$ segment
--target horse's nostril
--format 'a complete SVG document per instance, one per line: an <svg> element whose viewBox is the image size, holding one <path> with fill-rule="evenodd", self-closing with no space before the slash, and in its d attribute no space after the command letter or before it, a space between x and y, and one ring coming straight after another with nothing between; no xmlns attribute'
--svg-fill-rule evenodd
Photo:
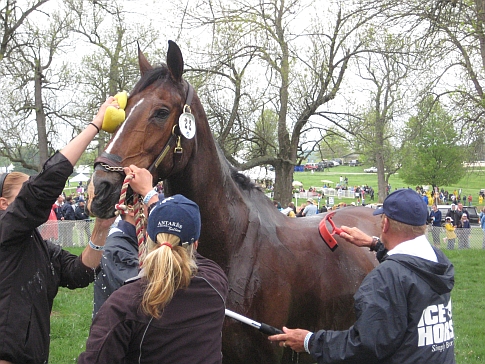
<svg viewBox="0 0 485 364"><path fill-rule="evenodd" d="M115 204L118 203L120 192L121 181L118 173L108 172L102 172L96 171L93 177L93 183L90 189L90 193L88 207L90 214L102 218L109 218L114 216Z"/></svg>

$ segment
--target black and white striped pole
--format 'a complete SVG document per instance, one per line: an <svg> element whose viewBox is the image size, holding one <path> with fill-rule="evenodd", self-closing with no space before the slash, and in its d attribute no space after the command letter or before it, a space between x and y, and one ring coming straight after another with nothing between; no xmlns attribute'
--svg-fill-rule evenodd
<svg viewBox="0 0 485 364"><path fill-rule="evenodd" d="M225 315L246 324L251 326L257 329L263 333L267 335L270 335L283 334L283 331L272 326L268 325L264 323L260 323L239 314L227 309L225 309Z"/></svg>

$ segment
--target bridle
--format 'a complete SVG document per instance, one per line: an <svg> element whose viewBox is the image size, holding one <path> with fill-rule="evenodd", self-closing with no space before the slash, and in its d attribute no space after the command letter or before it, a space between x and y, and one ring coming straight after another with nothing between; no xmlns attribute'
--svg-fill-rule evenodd
<svg viewBox="0 0 485 364"><path fill-rule="evenodd" d="M115 205L116 213L126 213L127 209L125 202L129 183L134 175L126 175L121 164L122 160L120 156L114 154L103 152L95 161L94 166L95 170L100 167L107 171L121 174L124 179L121 190L119 203ZM141 198L136 192L133 197L136 233L138 244L140 267L147 253L147 249L145 240L146 220L143 210ZM158 156L153 162L148 169L152 176L169 151L174 147L174 155L182 154L183 150L181 146L181 134L177 129L179 125L176 122L172 128L172 132L169 139ZM190 106L193 98L194 90L192 86L186 81L188 86L186 98L183 109L184 114L187 109L191 114Z"/></svg>
<svg viewBox="0 0 485 364"><path fill-rule="evenodd" d="M174 148L174 154L178 155L182 154L183 150L181 143L181 136L178 123L175 123L172 128L171 136L162 149L160 153L150 166L148 167L148 171L153 175L156 170L171 149ZM117 155L109 153L103 151L101 155L96 158L94 164L94 169L102 169L106 171L120 173L123 177L125 174L121 162L121 158ZM194 90L192 86L189 82L185 81L187 84L187 88L186 99L184 104L183 111L188 110L189 114L191 111L190 106L193 100Z"/></svg>

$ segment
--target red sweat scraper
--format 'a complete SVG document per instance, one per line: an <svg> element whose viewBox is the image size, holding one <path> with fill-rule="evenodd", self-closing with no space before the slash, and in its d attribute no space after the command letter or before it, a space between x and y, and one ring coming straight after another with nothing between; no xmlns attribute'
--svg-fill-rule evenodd
<svg viewBox="0 0 485 364"><path fill-rule="evenodd" d="M327 213L321 221L319 225L319 232L322 238L332 251L333 251L339 246L333 235L336 234L340 235L343 231L339 228L335 226L334 221L333 223L332 218L336 211ZM331 224L333 231L329 233L326 223L327 221Z"/></svg>

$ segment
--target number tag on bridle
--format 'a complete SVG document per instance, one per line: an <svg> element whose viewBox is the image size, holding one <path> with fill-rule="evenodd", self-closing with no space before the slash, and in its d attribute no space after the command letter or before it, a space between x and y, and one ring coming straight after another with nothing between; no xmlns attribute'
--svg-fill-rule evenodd
<svg viewBox="0 0 485 364"><path fill-rule="evenodd" d="M180 115L179 120L179 128L181 133L184 137L188 139L192 139L195 135L196 129L195 121L195 117L191 114L189 105L185 105L184 110L184 112Z"/></svg>

